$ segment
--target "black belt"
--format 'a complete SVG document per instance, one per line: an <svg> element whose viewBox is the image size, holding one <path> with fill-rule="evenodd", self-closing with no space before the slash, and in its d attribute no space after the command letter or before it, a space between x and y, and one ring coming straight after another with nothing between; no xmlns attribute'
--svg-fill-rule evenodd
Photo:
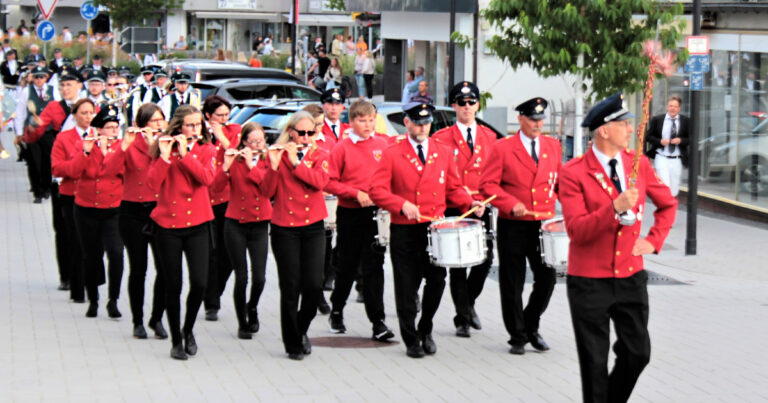
<svg viewBox="0 0 768 403"><path fill-rule="evenodd" d="M675 156L670 156L666 155L658 154L659 156L664 157L670 159L679 159L683 157L679 155Z"/></svg>

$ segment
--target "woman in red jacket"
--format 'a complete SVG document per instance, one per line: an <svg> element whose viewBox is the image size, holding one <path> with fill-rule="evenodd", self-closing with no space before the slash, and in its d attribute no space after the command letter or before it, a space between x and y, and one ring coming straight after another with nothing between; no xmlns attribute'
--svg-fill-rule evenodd
<svg viewBox="0 0 768 403"><path fill-rule="evenodd" d="M94 115L95 105L90 99L81 99L72 106L72 113L75 123L75 127L61 132L56 136L51 155L52 175L61 179L59 189L62 214L66 231L66 236L70 243L71 272L70 277L70 298L77 303L85 303L83 258L79 235L76 227L73 210L77 183L87 164L87 157L83 150L83 143L82 139L91 128L90 125Z"/></svg>
<svg viewBox="0 0 768 403"><path fill-rule="evenodd" d="M277 266L281 296L281 323L283 342L290 359L301 360L306 355L311 353L311 346L306 333L317 311L317 306L322 294L323 269L325 248L325 231L323 219L327 216L324 196L322 190L328 182L328 154L314 144L315 122L309 113L300 110L292 115L281 135L276 142L282 149L269 152L270 169L267 174L269 197L274 197L271 231L271 243Z"/></svg>
<svg viewBox="0 0 768 403"><path fill-rule="evenodd" d="M217 320L220 307L220 298L232 269L229 263L224 237L224 230L225 216L230 198L229 182L225 182L224 186L219 189L209 188L212 207L214 214L213 231L213 244L210 252L208 278L204 303L206 314L206 320L213 321ZM220 168L224 160L224 154L226 150L240 143L241 126L237 124L227 124L231 107L230 103L222 97L214 95L207 98L204 103L202 111L207 123L208 128L212 136L212 143L216 148L216 166Z"/></svg>
<svg viewBox="0 0 768 403"><path fill-rule="evenodd" d="M150 216L156 226L156 240L164 279L166 283L166 308L172 343L171 358L184 360L198 351L193 332L194 323L202 301L207 279L210 238L210 222L213 218L208 187L212 184L215 171L215 147L210 144L210 135L204 124L202 113L192 105L182 105L176 111L164 134L150 148L150 154L153 158L147 178L150 189L158 194L157 204ZM180 328L180 297L182 285L182 252L187 258L190 284L187 300L184 328ZM184 343L182 346L182 330Z"/></svg>
<svg viewBox="0 0 768 403"><path fill-rule="evenodd" d="M153 291L152 310L148 325L158 339L166 339L168 335L162 324L162 317L165 307L165 286L161 270L157 269L159 265L159 255L156 244L150 233L151 224L150 213L156 207L157 194L149 189L147 182L147 175L152 158L149 154L150 145L154 142L158 134L166 128L167 123L160 107L153 103L146 103L138 109L135 121L136 126L128 131L139 131L138 138L125 152L125 165L123 198L120 208L119 229L128 257L129 265L128 288L133 324L133 337L146 340L147 334L143 324L143 313L146 275L148 263L148 246L152 251L156 268L156 274Z"/></svg>
<svg viewBox="0 0 768 403"><path fill-rule="evenodd" d="M108 296L107 311L110 318L118 318L122 316L117 307L123 272L123 248L118 226L118 215L123 189L124 149L129 146L135 136L127 134L122 141L118 140L119 128L119 112L115 106L103 107L93 119L89 131L84 133L83 148L87 162L76 186L74 213L75 221L80 238L84 260L86 292L90 303L86 317L96 317L99 297L98 286L105 283L103 256L106 251L108 261ZM98 130L97 136L92 127Z"/></svg>
<svg viewBox="0 0 768 403"><path fill-rule="evenodd" d="M229 149L224 156L223 164L217 173L213 188L215 193L229 184L230 188L229 202L224 227L224 240L229 257L229 261L235 272L235 282L233 296L239 326L238 339L250 339L259 329L259 324L257 307L265 282L265 273L268 250L268 228L272 213L272 207L269 197L265 197L265 184L264 177L270 167L265 159L259 157L266 146L264 130L258 123L250 122L243 127L241 140L236 149ZM248 279L246 249L250 256L252 281L246 316L246 290Z"/></svg>

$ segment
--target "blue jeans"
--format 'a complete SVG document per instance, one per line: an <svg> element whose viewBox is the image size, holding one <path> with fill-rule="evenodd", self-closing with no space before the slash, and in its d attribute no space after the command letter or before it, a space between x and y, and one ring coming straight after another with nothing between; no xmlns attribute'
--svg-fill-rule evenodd
<svg viewBox="0 0 768 403"><path fill-rule="evenodd" d="M358 96L361 97L365 97L366 92L366 88L364 79L362 74L360 73L356 73L355 76L358 89Z"/></svg>

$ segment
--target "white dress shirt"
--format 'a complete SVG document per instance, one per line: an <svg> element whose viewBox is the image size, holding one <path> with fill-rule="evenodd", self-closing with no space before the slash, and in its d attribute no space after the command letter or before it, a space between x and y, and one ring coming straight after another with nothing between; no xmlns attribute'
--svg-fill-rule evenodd
<svg viewBox="0 0 768 403"><path fill-rule="evenodd" d="M535 141L535 148L537 157L541 156L540 149L540 144L539 137L533 138L528 137L521 129L520 132L520 139L523 146L527 153L532 157L531 148L531 141Z"/></svg>
<svg viewBox="0 0 768 403"><path fill-rule="evenodd" d="M424 154L425 160L425 162L428 158L429 153L428 152L428 142L429 142L428 138L426 139L421 143L416 142L410 135L408 135L408 139L413 148L416 153L416 154L418 158L418 150L417 146L420 145L422 146L422 150Z"/></svg>
<svg viewBox="0 0 768 403"><path fill-rule="evenodd" d="M471 126L467 126L457 121L456 124L463 137L466 142L467 140L467 128L471 129L472 140L473 144L476 144L477 134L477 124L476 122L477 121L473 122Z"/></svg>
<svg viewBox="0 0 768 403"><path fill-rule="evenodd" d="M680 131L680 121L679 114L673 118L666 114L663 125L662 132L662 139L671 140L671 131L672 121L674 120L678 135ZM680 148L678 144L673 152L670 152L669 145L663 147L661 154L667 156L680 156Z"/></svg>
<svg viewBox="0 0 768 403"><path fill-rule="evenodd" d="M611 159L617 159L616 169L619 180L622 187L622 191L627 189L623 165L623 160L619 151L612 157L606 155L602 153L593 145L592 149L601 165L602 166L608 180L611 180L610 176L611 168L609 163Z"/></svg>

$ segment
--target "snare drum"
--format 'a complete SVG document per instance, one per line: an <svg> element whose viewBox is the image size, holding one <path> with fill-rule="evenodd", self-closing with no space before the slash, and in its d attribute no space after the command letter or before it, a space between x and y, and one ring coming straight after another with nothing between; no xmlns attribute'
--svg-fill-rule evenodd
<svg viewBox="0 0 768 403"><path fill-rule="evenodd" d="M378 235L376 236L376 240L377 244L384 247L388 246L389 242L390 234L390 215L389 211L383 209L379 209L374 217L374 221L377 223Z"/></svg>
<svg viewBox="0 0 768 403"><path fill-rule="evenodd" d="M338 202L337 197L332 195L325 195L325 201L327 213L327 217L324 221L326 229L336 229L336 213Z"/></svg>
<svg viewBox="0 0 768 403"><path fill-rule="evenodd" d="M485 240L485 233L482 221L475 219L465 219L457 220L450 218L434 222L429 226L428 243L427 250L430 256L431 263L437 266L452 268L461 268L474 266L483 262L486 258L487 247Z"/></svg>
<svg viewBox="0 0 768 403"><path fill-rule="evenodd" d="M540 239L542 260L545 264L555 269L559 272L565 272L567 268L568 259L569 239L566 230L564 219L561 216L542 222Z"/></svg>
<svg viewBox="0 0 768 403"><path fill-rule="evenodd" d="M490 227L489 232L489 236L491 240L495 240L497 235L498 215L498 208L490 205L489 210L490 208L489 227Z"/></svg>

